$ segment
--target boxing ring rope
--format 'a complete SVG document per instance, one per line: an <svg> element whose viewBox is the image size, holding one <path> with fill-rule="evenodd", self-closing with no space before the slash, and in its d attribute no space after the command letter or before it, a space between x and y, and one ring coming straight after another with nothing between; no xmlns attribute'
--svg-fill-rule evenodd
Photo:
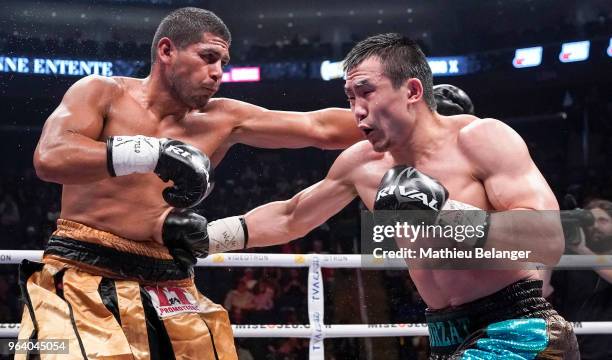
<svg viewBox="0 0 612 360"><path fill-rule="evenodd" d="M308 303L309 325L285 325L281 324L261 325L232 325L235 337L257 338L262 337L293 337L310 339L310 359L324 359L324 349L323 342L324 338L367 337L428 336L427 324L416 323L396 324L364 324L332 325L323 323L324 311L323 281L321 267L334 268L363 268L365 264L370 269L388 269L390 264L384 260L372 258L365 258L361 255L351 254L279 254L257 253L226 253L224 254L215 254L203 259L198 259L196 266L211 267L308 267ZM564 255L556 268L589 269L607 267L612 267L612 255ZM33 261L41 261L43 251L34 250L0 250L0 264L19 264L24 258ZM612 334L612 322L579 322L574 324L575 334ZM0 324L0 338L15 338L19 330L19 324Z"/></svg>

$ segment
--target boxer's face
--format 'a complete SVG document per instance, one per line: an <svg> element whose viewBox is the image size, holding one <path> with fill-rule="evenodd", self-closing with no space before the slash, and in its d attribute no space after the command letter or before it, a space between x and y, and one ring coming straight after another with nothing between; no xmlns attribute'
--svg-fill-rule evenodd
<svg viewBox="0 0 612 360"><path fill-rule="evenodd" d="M372 145L375 151L382 152L389 150L396 144L402 143L405 138L410 121L407 106L405 90L403 86L397 89L393 88L391 80L384 74L382 65L379 59L375 57L370 57L348 72L345 87L345 91L358 126L363 132Z"/></svg>
<svg viewBox="0 0 612 360"><path fill-rule="evenodd" d="M205 106L210 98L216 93L222 80L223 68L229 61L229 44L221 38L215 35L208 33L204 33L200 41L196 43L188 45L181 49L176 49L176 54L169 70L168 81L174 94L184 103L193 108L201 108Z"/></svg>

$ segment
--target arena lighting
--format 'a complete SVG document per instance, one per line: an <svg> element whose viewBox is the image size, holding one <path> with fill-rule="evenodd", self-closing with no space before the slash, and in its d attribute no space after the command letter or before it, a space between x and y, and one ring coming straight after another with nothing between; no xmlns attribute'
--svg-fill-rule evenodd
<svg viewBox="0 0 612 360"><path fill-rule="evenodd" d="M428 57L427 59L430 67L434 76L441 76L462 75L467 73L468 61L466 57L460 56L456 56L454 57Z"/></svg>
<svg viewBox="0 0 612 360"><path fill-rule="evenodd" d="M537 46L539 47L521 48L515 50L515 55L512 64L515 68L535 67L540 65L542 60L543 46Z"/></svg>
<svg viewBox="0 0 612 360"><path fill-rule="evenodd" d="M321 78L326 81L334 79L341 78L344 76L343 72L343 68L342 61L333 62L326 60L321 63L320 70Z"/></svg>
<svg viewBox="0 0 612 360"><path fill-rule="evenodd" d="M258 82L261 80L260 73L260 67L232 67L229 72L223 72L222 82Z"/></svg>
<svg viewBox="0 0 612 360"><path fill-rule="evenodd" d="M446 76L467 74L468 62L467 57L459 56L456 57L435 57L427 58L430 67L434 76ZM320 70L321 79L328 81L329 80L341 78L344 76L343 72L342 61L333 62L329 60L326 60L321 63Z"/></svg>
<svg viewBox="0 0 612 360"><path fill-rule="evenodd" d="M582 41L578 42L563 43L561 51L559 55L559 60L564 63L584 61L588 59L589 55L590 41Z"/></svg>
<svg viewBox="0 0 612 360"><path fill-rule="evenodd" d="M609 57L612 57L612 38L609 39L609 44L607 49L607 53Z"/></svg>

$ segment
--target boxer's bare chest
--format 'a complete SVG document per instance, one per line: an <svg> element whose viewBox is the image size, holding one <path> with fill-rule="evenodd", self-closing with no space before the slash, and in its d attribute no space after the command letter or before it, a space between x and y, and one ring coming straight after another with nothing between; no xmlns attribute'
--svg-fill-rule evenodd
<svg viewBox="0 0 612 360"><path fill-rule="evenodd" d="M127 88L123 94L115 99L109 107L105 120L103 130L101 134L101 140L109 136L124 135L142 135L160 138L170 138L183 141L198 148L210 157L214 157L216 151L229 146L225 143L233 128L229 115L223 112L213 98L203 111L193 111L181 117L170 116L160 117L147 108L146 103L138 90Z"/></svg>
<svg viewBox="0 0 612 360"><path fill-rule="evenodd" d="M492 207L487 198L485 189L481 180L474 176L474 166L466 157L456 145L450 144L425 158L416 160L414 164L404 164L393 158L390 154L376 155L360 167L355 173L355 185L360 196L368 208L372 207L379 184L385 173L395 165L406 165L413 166L420 171L442 183L449 192L450 199L460 201L484 209L491 209Z"/></svg>
<svg viewBox="0 0 612 360"><path fill-rule="evenodd" d="M451 305L455 306L490 294L522 278L533 275L525 271L514 270L504 271L462 270L455 270L411 269L410 275L424 301L430 308L443 308ZM463 154L459 147L450 145L423 159L419 159L413 164L408 164L441 182L448 189L450 199L463 202L484 209L493 209L487 198L486 191L482 181L474 175L474 164ZM387 153L383 155L371 153L363 164L352 175L357 191L367 207L372 209L376 193L380 182L386 172L395 165L402 164Z"/></svg>
<svg viewBox="0 0 612 360"><path fill-rule="evenodd" d="M139 240L151 240L157 233L160 222L168 206L161 196L162 190L170 184L162 182L155 174L134 174L126 176L115 177L93 183L73 185L64 185L62 201L62 217L130 239ZM128 89L115 98L107 110L99 140L103 141L109 136L132 135L142 135L160 138L171 138L183 141L194 146L212 158L214 164L218 163L229 146L227 139L232 130L231 121L215 104L201 112L192 112L181 118L170 117L160 118L146 107L146 103L137 91Z"/></svg>

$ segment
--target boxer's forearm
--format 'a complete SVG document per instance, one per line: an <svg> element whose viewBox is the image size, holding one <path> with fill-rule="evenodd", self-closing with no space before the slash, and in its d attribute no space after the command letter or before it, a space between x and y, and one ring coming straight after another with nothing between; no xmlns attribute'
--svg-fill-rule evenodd
<svg viewBox="0 0 612 360"><path fill-rule="evenodd" d="M532 251L526 261L537 262L552 266L557 264L564 250L564 238L558 211L530 211L513 210L491 214L489 221L490 225L487 239L484 248L494 248L500 250L527 250Z"/></svg>
<svg viewBox="0 0 612 360"><path fill-rule="evenodd" d="M209 254L231 251L240 251L246 248L271 246L285 243L304 235L309 230L297 231L302 227L294 220L295 216L290 214L291 200L270 203L259 207L242 216L233 216L216 220L208 224L207 229L209 248Z"/></svg>
<svg viewBox="0 0 612 360"><path fill-rule="evenodd" d="M45 142L39 144L36 150L34 158L34 167L39 178L45 181L63 184L71 184L90 183L111 177L110 176L107 169L107 152L105 143L93 140L85 136L75 133L66 133L66 134L54 139L53 143Z"/></svg>
<svg viewBox="0 0 612 360"><path fill-rule="evenodd" d="M283 244L289 242L305 235L310 229L306 228L293 212L292 200L268 203L249 212L245 216L245 220L249 235L248 242L248 247L262 247Z"/></svg>

